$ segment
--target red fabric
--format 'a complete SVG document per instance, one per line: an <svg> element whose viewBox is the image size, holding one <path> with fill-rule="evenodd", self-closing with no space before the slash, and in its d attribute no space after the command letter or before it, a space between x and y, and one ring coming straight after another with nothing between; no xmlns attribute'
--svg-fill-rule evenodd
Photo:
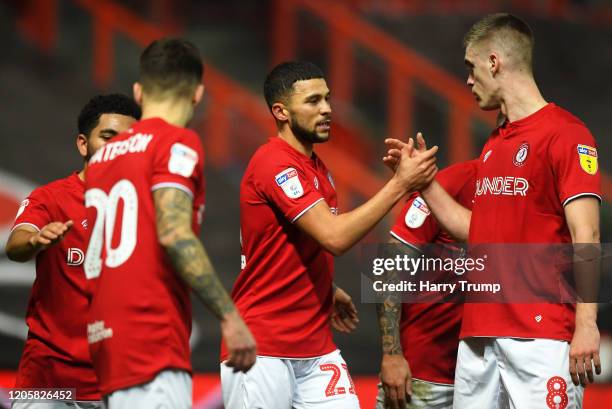
<svg viewBox="0 0 612 409"><path fill-rule="evenodd" d="M333 257L313 239L294 225L293 221L320 200L325 200L333 212L337 212L337 199L331 176L323 163L315 154L310 158L297 151L280 138L274 136L254 154L242 179L240 196L242 253L244 265L232 291L232 297L257 341L259 355L297 358L321 356L336 349L329 324L332 302ZM222 359L227 358L227 352L223 343L222 348Z"/></svg>
<svg viewBox="0 0 612 409"><path fill-rule="evenodd" d="M149 381L162 369L173 368L191 371L189 340L191 329L191 307L188 287L173 270L165 252L158 243L156 228L156 217L152 190L165 187L173 187L184 191L193 197L193 229L198 234L204 205L203 168L203 152L199 138L193 131L171 125L160 119L154 118L138 122L127 132L118 136L93 156L88 167L86 181L86 202L91 234L85 268L87 273L89 257L95 262L95 246L101 246L102 269L99 276L90 279L91 306L89 323L90 349L95 369L100 381L100 390L103 395ZM108 199L104 207L107 227L112 215L116 214L114 229L96 237L95 231L101 199L97 199L100 190L112 198L114 191L121 194L116 206ZM110 253L104 241L107 234L112 237ZM135 239L133 248L123 245ZM129 186L133 186L136 194L130 193Z"/></svg>
<svg viewBox="0 0 612 409"><path fill-rule="evenodd" d="M89 354L86 336L86 321L88 302L85 293L86 282L82 267L87 223L84 202L84 184L75 173L66 178L58 180L36 189L22 203L15 225L28 224L40 230L49 223L73 220L74 225L61 242L36 255L36 277L31 292L26 317L29 333L19 365L16 388L76 388L76 398L80 400L100 400L97 383Z"/></svg>
<svg viewBox="0 0 612 409"><path fill-rule="evenodd" d="M589 174L581 165L581 156L578 151L580 144L596 149L594 139L584 124L568 112L553 104L549 104L537 112L521 120L505 124L495 130L482 151L469 237L470 243L571 243L571 238L564 215L564 203L576 195L601 196L601 176L599 171ZM465 304L461 337L480 336L515 337L557 339L570 341L573 333L575 317L575 306L571 304ZM547 279L552 282L557 278L533 277L538 280ZM504 273L507 278L513 275L512 270ZM528 145L527 157L521 148Z"/></svg>
<svg viewBox="0 0 612 409"><path fill-rule="evenodd" d="M453 384L460 330L463 305L454 303L404 303L400 322L401 328L401 342L404 355L410 366L413 378L436 383ZM432 214L428 215L419 227L408 222L406 216L420 194L415 193L408 199L391 230L391 234L403 243L418 248L419 244L432 243L444 244L455 242L452 238L442 230ZM436 179L454 199L464 206L471 209L475 186L475 178L479 161L475 160L454 165L439 172ZM412 212L419 212L417 208Z"/></svg>

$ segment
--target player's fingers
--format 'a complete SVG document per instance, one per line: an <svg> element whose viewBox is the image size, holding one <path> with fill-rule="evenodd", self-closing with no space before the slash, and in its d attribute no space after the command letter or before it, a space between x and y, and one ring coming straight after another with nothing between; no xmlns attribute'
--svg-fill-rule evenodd
<svg viewBox="0 0 612 409"><path fill-rule="evenodd" d="M51 241L55 240L58 238L58 234L57 234L50 230L44 230L40 232L40 237Z"/></svg>
<svg viewBox="0 0 612 409"><path fill-rule="evenodd" d="M397 392L395 387L389 387L388 390L388 405L387 407L391 409L400 409L397 399Z"/></svg>
<svg viewBox="0 0 612 409"><path fill-rule="evenodd" d="M580 355L576 360L576 369L579 380L581 385L584 386L586 385L586 380L584 364L584 359L582 355Z"/></svg>
<svg viewBox="0 0 612 409"><path fill-rule="evenodd" d="M594 377L592 360L590 356L585 360L585 369L588 382L589 383L593 383L594 381Z"/></svg>
<svg viewBox="0 0 612 409"><path fill-rule="evenodd" d="M387 146L387 147L396 149L401 150L406 144L406 142L393 138L386 138L384 142Z"/></svg>
<svg viewBox="0 0 612 409"><path fill-rule="evenodd" d="M427 149L425 141L421 132L418 132L416 136L417 148L419 151L423 151Z"/></svg>
<svg viewBox="0 0 612 409"><path fill-rule="evenodd" d="M46 238L41 235L39 235L35 241L40 244L45 245L51 244L51 240Z"/></svg>
<svg viewBox="0 0 612 409"><path fill-rule="evenodd" d="M355 330L356 329L356 325L353 321L349 316L347 316L341 320L344 325L348 330L348 332L351 332Z"/></svg>
<svg viewBox="0 0 612 409"><path fill-rule="evenodd" d="M595 367L595 372L597 375L601 374L601 363L599 353L598 354L597 352L593 354L593 360Z"/></svg>
<svg viewBox="0 0 612 409"><path fill-rule="evenodd" d="M405 392L407 396L411 397L413 392L412 387L411 377L409 376L405 384ZM410 401L410 399L407 400Z"/></svg>
<svg viewBox="0 0 612 409"><path fill-rule="evenodd" d="M576 359L570 356L569 367L570 375L574 384L574 385L578 386L579 384L579 379L577 375L576 363Z"/></svg>
<svg viewBox="0 0 612 409"><path fill-rule="evenodd" d="M351 332L350 328L348 328L343 320L338 316L336 316L332 322L336 330L341 331L339 332L347 333Z"/></svg>
<svg viewBox="0 0 612 409"><path fill-rule="evenodd" d="M241 349L237 349L234 354L234 372L238 372L243 370L244 366L244 354L242 350Z"/></svg>

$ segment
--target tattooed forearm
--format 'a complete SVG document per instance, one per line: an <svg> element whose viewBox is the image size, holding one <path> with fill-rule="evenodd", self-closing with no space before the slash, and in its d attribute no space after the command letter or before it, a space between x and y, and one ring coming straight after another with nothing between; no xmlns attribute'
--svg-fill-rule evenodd
<svg viewBox="0 0 612 409"><path fill-rule="evenodd" d="M170 188L156 190L154 194L157 216L157 229L159 242L164 247L175 270L209 309L220 319L227 313L232 312L235 308L233 303L219 279L202 244L193 232L191 227L192 219L192 202L189 196L181 190Z"/></svg>
<svg viewBox="0 0 612 409"><path fill-rule="evenodd" d="M400 338L400 330L401 298L392 292L381 294L376 306L380 330L383 353L393 355L402 353ZM392 282L397 279L397 275L395 271L390 271L386 276L385 282Z"/></svg>
<svg viewBox="0 0 612 409"><path fill-rule="evenodd" d="M378 294L377 305L376 305L379 324L381 332L381 341L383 353L389 355L402 354L402 350L400 338L400 319L402 311L402 302L401 297L397 292L390 291ZM395 245L387 244L385 257L392 258L398 253L408 254L411 257L418 257L418 254L411 248L394 241ZM393 270L386 273L383 277L384 283L395 284L399 283L402 280L397 271Z"/></svg>

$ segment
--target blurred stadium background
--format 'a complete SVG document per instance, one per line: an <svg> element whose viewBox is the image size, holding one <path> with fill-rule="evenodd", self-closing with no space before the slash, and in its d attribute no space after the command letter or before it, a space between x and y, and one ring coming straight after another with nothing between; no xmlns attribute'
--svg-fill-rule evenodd
<svg viewBox="0 0 612 409"><path fill-rule="evenodd" d="M23 321L34 264L20 265L7 260L3 250L19 202L36 186L65 176L81 166L74 144L77 114L85 102L96 93L119 92L131 94L131 84L136 78L139 52L149 41L167 34L183 35L196 43L205 57L207 95L191 126L201 134L207 156L207 212L202 237L228 289L239 271L239 246L238 193L240 177L253 150L275 131L260 90L268 68L286 59L309 59L325 69L333 96L334 122L331 142L316 148L333 172L339 192L341 210L351 209L377 190L388 176L381 164L384 137L406 138L421 129L429 142L441 145L440 162L444 165L476 157L495 122L495 113L480 112L466 87L461 38L472 23L485 14L498 11L512 11L529 21L536 34L535 75L546 98L570 110L586 122L598 141L604 180L602 241L610 243L612 232L612 169L606 160L612 149L607 129L612 101L612 83L608 79L612 62L612 1L606 0L253 0L198 1L180 0L0 0L0 34L2 41L0 64L0 249L0 386L10 387L27 330ZM360 304L361 324L354 335L336 337L354 377L363 407L371 408L380 357L380 348L374 305ZM216 321L196 301L194 305L193 364L197 372L194 408L218 408L220 395L217 378L219 333ZM600 384L587 389L585 408L610 407L612 396L612 350L612 311L609 304L600 306L604 375L598 378ZM337 260L337 283L360 301L358 249ZM384 241L391 216L366 241Z"/></svg>

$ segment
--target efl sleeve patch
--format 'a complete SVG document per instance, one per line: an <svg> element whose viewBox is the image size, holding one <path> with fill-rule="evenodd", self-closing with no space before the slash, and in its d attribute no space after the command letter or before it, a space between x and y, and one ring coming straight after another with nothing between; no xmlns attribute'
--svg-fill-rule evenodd
<svg viewBox="0 0 612 409"><path fill-rule="evenodd" d="M580 145L580 143L577 147L578 154L581 167L584 171L591 175L596 175L598 168L598 157L597 150L593 147L586 145Z"/></svg>
<svg viewBox="0 0 612 409"><path fill-rule="evenodd" d="M291 167L290 167L277 174L275 177L276 184L282 188L286 196L291 199L295 199L300 197L304 195L304 189L299 179L297 170Z"/></svg>
<svg viewBox="0 0 612 409"><path fill-rule="evenodd" d="M198 160L198 153L191 148L181 143L175 143L171 146L170 153L170 158L168 164L168 168L169 172L175 174L188 178L192 175Z"/></svg>
<svg viewBox="0 0 612 409"><path fill-rule="evenodd" d="M424 200L419 196L414 199L414 200L409 209L406 213L405 218L405 222L407 227L415 229L421 227L430 213L431 213L426 204Z"/></svg>

